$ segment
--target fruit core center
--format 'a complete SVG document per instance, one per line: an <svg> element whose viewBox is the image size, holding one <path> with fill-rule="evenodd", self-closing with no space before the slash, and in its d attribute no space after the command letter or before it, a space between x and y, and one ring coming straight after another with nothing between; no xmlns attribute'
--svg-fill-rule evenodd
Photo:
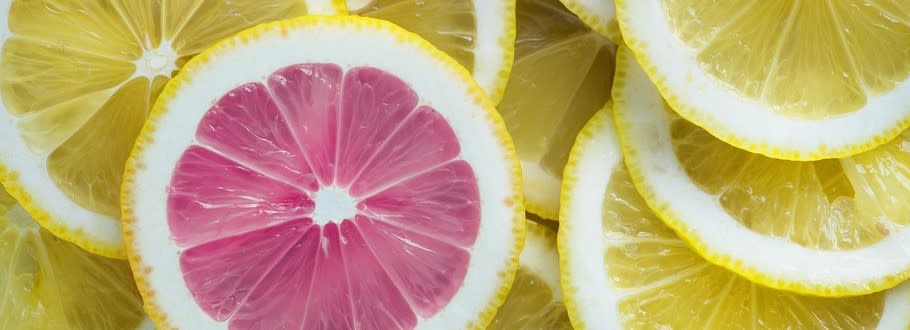
<svg viewBox="0 0 910 330"><path fill-rule="evenodd" d="M149 77L151 80L158 76L170 77L173 72L177 69L176 63L177 55L168 43L163 43L156 48L145 50L140 58L133 63L137 66L135 75Z"/></svg>
<svg viewBox="0 0 910 330"><path fill-rule="evenodd" d="M325 224L329 222L339 222L345 219L353 219L357 211L356 202L345 190L335 187L321 188L314 196L315 206L315 210L313 214L313 221L317 224Z"/></svg>

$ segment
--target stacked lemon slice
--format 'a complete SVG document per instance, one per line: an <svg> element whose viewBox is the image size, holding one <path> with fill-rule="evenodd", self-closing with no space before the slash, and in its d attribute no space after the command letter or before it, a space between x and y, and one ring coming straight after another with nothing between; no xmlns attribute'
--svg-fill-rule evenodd
<svg viewBox="0 0 910 330"><path fill-rule="evenodd" d="M563 177L559 240L564 290L575 327L610 328L906 328L910 271L910 151L910 120L910 4L892 1L755 1L733 2L646 0L617 0L615 12L625 45L618 50L612 97L613 103L595 116L577 139Z"/></svg>

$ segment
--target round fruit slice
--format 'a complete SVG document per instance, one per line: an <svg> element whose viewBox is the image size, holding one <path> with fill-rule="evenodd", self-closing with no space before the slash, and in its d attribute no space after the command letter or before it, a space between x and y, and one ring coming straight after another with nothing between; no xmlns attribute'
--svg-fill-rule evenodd
<svg viewBox="0 0 910 330"><path fill-rule="evenodd" d="M615 6L613 0L560 0L564 5L584 21L592 28L603 35L606 36L616 44L622 44L622 38L616 18L615 13Z"/></svg>
<svg viewBox="0 0 910 330"><path fill-rule="evenodd" d="M628 49L621 49L618 56L618 67L614 94L618 128L631 173L635 183L655 212L707 259L770 287L826 296L857 295L892 287L910 276L910 216L910 149L910 131L876 149L851 157L810 162L785 161L747 152L724 143L671 111Z"/></svg>
<svg viewBox="0 0 910 330"><path fill-rule="evenodd" d="M524 214L521 207L519 166L507 133L493 105L463 67L419 37L384 20L348 16L310 17L261 25L226 40L191 60L162 93L126 167L123 202L126 236L137 278L152 318L163 328L293 328L316 329L468 328L486 326L505 297L513 278L524 233Z"/></svg>
<svg viewBox="0 0 910 330"><path fill-rule="evenodd" d="M519 259L519 267L509 295L498 311L488 329L547 329L551 330L566 329L572 329L567 312L562 300L562 295L559 285L559 261L556 246L556 231L530 220L526 222L527 227L525 244Z"/></svg>
<svg viewBox="0 0 910 330"><path fill-rule="evenodd" d="M579 136L566 170L558 239L563 287L570 316L576 328L617 329L734 329L743 328L766 329L906 329L910 324L910 284L904 284L888 291L847 298L828 298L809 296L767 288L707 261L695 252L654 214L633 186L632 177L624 164L609 112L605 110L597 114ZM775 256L777 251L754 247L755 252Z"/></svg>
<svg viewBox="0 0 910 330"><path fill-rule="evenodd" d="M512 64L515 45L515 0L457 0L437 1L415 0L346 0L349 13L387 20L421 36L438 48L455 59L472 73L474 78L496 104L502 97Z"/></svg>
<svg viewBox="0 0 910 330"><path fill-rule="evenodd" d="M267 7L259 1L214 1L192 0L138 1L105 0L95 1L1 0L0 9L0 138L0 182L10 188L10 193L46 228L56 235L93 252L111 257L124 258L118 201L124 164L154 99L171 76L186 60L216 41L259 23L313 12L330 13L323 0L311 5L301 0L271 1Z"/></svg>
<svg viewBox="0 0 910 330"><path fill-rule="evenodd" d="M910 2L886 0L797 1L792 0L734 1L616 0L617 15L625 41L635 53L672 108L687 119L728 143L737 147L772 157L793 160L812 160L848 156L869 150L890 140L910 125Z"/></svg>
<svg viewBox="0 0 910 330"><path fill-rule="evenodd" d="M70 243L59 239L40 227L4 189L0 186L0 329L119 329L140 328L144 318L141 298L134 284L132 274L126 261L110 259L89 253Z"/></svg>
<svg viewBox="0 0 910 330"><path fill-rule="evenodd" d="M518 32L515 62L504 99L498 107L514 140L522 164L525 202L528 211L548 219L556 220L558 215L561 175L574 137L591 115L601 108L608 99L613 75L615 47L610 41L588 27L557 0L518 0Z"/></svg>

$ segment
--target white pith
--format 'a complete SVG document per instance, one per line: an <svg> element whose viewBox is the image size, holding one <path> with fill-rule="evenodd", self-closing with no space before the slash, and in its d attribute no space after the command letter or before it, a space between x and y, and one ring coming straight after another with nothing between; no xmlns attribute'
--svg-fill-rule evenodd
<svg viewBox="0 0 910 330"><path fill-rule="evenodd" d="M562 179L548 172L541 166L539 162L521 161L523 176L523 188L525 200L532 201L536 205L542 206L543 210L535 210L531 212L540 212L544 210L550 210L558 211L559 207L559 191ZM557 220L557 214L537 214L546 218L553 218L549 220Z"/></svg>
<svg viewBox="0 0 910 330"><path fill-rule="evenodd" d="M350 196L346 190L335 187L325 187L314 193L313 198L315 205L315 209L311 217L316 225L323 225L332 222L339 223L343 220L348 219L353 219L357 212L357 201Z"/></svg>
<svg viewBox="0 0 910 330"><path fill-rule="evenodd" d="M655 74L651 78L670 90L680 103L694 110L697 114L688 114L682 109L677 109L686 117L706 127L713 134L730 143L746 149L778 149L788 152L797 152L804 158L819 152L820 146L841 150L870 142L896 127L896 123L903 121L910 116L910 79L900 82L889 92L881 95L869 94L867 103L861 108L853 112L822 119L801 119L786 116L775 111L769 105L738 95L702 69L696 60L697 52L674 34L659 0L624 0L617 2L624 35L639 57L647 58ZM712 131L719 126L726 131Z"/></svg>
<svg viewBox="0 0 910 330"><path fill-rule="evenodd" d="M470 249L472 255L462 287L447 305L431 318L418 320L418 328L442 328L459 327L478 318L497 294L501 273L505 271L517 237L514 233L514 209L507 203L513 194L512 162L505 157L508 153L482 107L475 103L476 96L462 78L454 74L450 66L440 61L419 44L400 38L400 31L392 31L385 25L378 29L373 25L352 24L340 25L309 18L308 25L288 26L285 35L279 29L261 30L257 37L240 42L236 38L210 52L207 64L184 68L185 79L171 101L162 105L169 110L155 120L154 143L147 144L142 153L133 155L137 171L130 189L134 193L133 210L135 221L131 229L136 234L130 245L141 266L151 270L144 278L154 291L154 303L172 326L194 329L224 329L228 325L211 320L195 303L186 287L178 261L179 250L170 239L166 214L167 188L175 166L184 149L195 142L196 126L211 104L230 90L243 83L261 81L280 68L297 63L334 63L346 70L361 66L371 66L393 73L413 88L420 98L420 104L433 107L451 126L461 145L461 158L472 166L480 192L481 222L476 242Z"/></svg>
<svg viewBox="0 0 910 330"><path fill-rule="evenodd" d="M346 6L348 11L351 12L355 12L363 9L369 5L374 1L372 0L346 0Z"/></svg>
<svg viewBox="0 0 910 330"><path fill-rule="evenodd" d="M25 191L33 205L48 214L55 226L47 228L59 236L71 239L70 235L63 235L60 230L70 233L79 233L92 242L73 242L81 247L98 253L97 246L102 245L104 250L119 249L122 258L123 239L120 220L87 209L74 202L60 190L48 173L47 164L48 153L37 154L30 150L20 135L18 129L18 118L10 114L4 103L0 101L0 142L0 163L14 175L16 181ZM133 79L139 76L152 77L163 75L169 76L175 67L176 56L171 49L165 49L172 45L165 39L155 51L159 59L155 62L165 61L164 67L148 68L146 60L153 60L152 56L144 57L134 62L138 67L133 76L118 85L108 89L111 94ZM12 36L8 22L12 0L0 0L0 45ZM303 0L306 4L306 8L313 13L326 14L337 14L341 9L335 7L331 0ZM5 74L0 67L0 76Z"/></svg>
<svg viewBox="0 0 910 330"><path fill-rule="evenodd" d="M562 274L570 274L562 279L562 290L575 292L572 297L579 319L573 319L573 325L577 326L580 322L590 328L621 329L618 306L621 296L619 290L608 285L610 281L604 270L603 252L607 246L604 238L602 220L602 209L603 201L613 168L619 164L622 158L617 140L612 131L613 123L607 112L600 111L591 119L604 129L595 131L593 136L585 142L575 141L580 150L573 150L573 154L584 155L577 159L572 173L566 173L565 180L576 177L580 179L564 183L563 195L569 202L562 206L559 236L561 261L564 267Z"/></svg>
<svg viewBox="0 0 910 330"><path fill-rule="evenodd" d="M504 45L514 45L515 31L515 0L473 0L476 19L476 41L474 51L474 60L472 76L484 91L497 103L501 100L505 82L502 76L504 67L511 64L512 60L511 55L508 59L503 55ZM500 93L495 92L501 88Z"/></svg>
<svg viewBox="0 0 910 330"><path fill-rule="evenodd" d="M673 151L670 134L670 121L664 109L660 94L628 51L621 51L626 75L625 84L615 90L617 119L623 127L623 140L635 154L629 154L629 163L637 165L643 177L637 184L649 187L656 193L649 205L662 205L682 223L676 231L684 231L694 240L691 244L704 246L712 254L735 261L744 269L756 272L773 280L809 284L816 287L810 290L831 289L845 285L860 287L883 283L887 278L910 268L910 229L904 228L867 247L842 251L807 248L788 240L759 234L744 226L723 209L717 196L709 194L702 190L689 178ZM668 223L671 227L680 225Z"/></svg>
<svg viewBox="0 0 910 330"><path fill-rule="evenodd" d="M576 162L570 177L577 178L564 193L571 202L564 205L559 239L564 248L560 252L564 266L563 274L571 274L563 280L564 290L567 284L575 293L566 299L573 299L577 314L573 315L574 324L582 324L589 329L622 329L618 304L627 297L623 290L610 286L610 280L607 276L609 265L604 262L604 252L609 245L603 231L603 198L611 178L612 169L621 165L622 157L613 123L608 112L595 115L596 128L589 138L577 143ZM910 307L910 281L887 291L882 314L876 329L906 329L910 323L910 315L906 312ZM679 304L688 304L682 296Z"/></svg>
<svg viewBox="0 0 910 330"><path fill-rule="evenodd" d="M343 8L337 8L341 5L336 5L335 0L300 0L305 3L305 7L309 15L335 15L339 14L343 12Z"/></svg>
<svg viewBox="0 0 910 330"><path fill-rule="evenodd" d="M528 221L528 230L526 231L525 244L520 255L519 263L520 267L525 269L541 278L552 291L554 301L562 301L562 293L560 288L559 265L558 254L556 248L555 236L545 236L541 231L549 232L551 234L556 235L550 229L538 224Z"/></svg>

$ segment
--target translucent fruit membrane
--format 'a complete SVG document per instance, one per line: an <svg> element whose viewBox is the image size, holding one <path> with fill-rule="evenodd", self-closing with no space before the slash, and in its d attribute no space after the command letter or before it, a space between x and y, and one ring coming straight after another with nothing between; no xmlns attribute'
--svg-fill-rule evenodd
<svg viewBox="0 0 910 330"><path fill-rule="evenodd" d="M345 72L335 64L298 64L278 70L264 83L247 83L225 94L206 114L197 127L197 143L186 150L175 168L168 195L168 221L174 242L181 248L180 264L188 288L200 308L215 320L228 322L231 328L378 329L409 328L442 310L462 284L480 223L479 190L471 166L460 158L460 143L444 118L431 107L419 104L419 97L405 82L379 69L361 66Z"/></svg>
<svg viewBox="0 0 910 330"><path fill-rule="evenodd" d="M603 240L605 247L603 258L608 281L607 285L620 294L617 307L621 323L628 329L688 328L695 329L735 329L742 328L765 329L870 329L876 327L883 314L885 293L843 298L827 298L807 296L771 289L755 284L732 272L708 262L695 252L651 212L644 200L638 193L624 164L619 164L613 171L603 202Z"/></svg>

